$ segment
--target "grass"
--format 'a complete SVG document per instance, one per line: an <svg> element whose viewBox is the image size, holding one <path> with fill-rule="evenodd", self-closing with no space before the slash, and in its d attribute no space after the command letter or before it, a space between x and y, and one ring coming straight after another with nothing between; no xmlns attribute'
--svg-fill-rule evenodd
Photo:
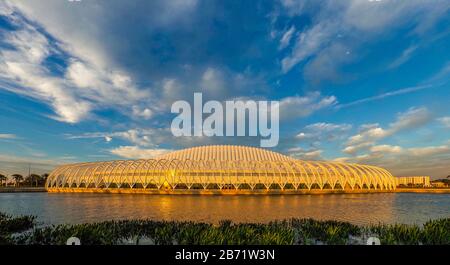
<svg viewBox="0 0 450 265"><path fill-rule="evenodd" d="M13 244L64 245L69 237L78 237L84 245L104 245L123 244L130 239L152 244L161 245L181 244L186 245L267 245L318 244L365 244L365 240L370 236L375 236L380 238L382 244L450 244L450 218L429 221L422 226L400 224L388 225L357 226L347 222L331 221L321 221L310 219L292 219L267 223L241 223L235 224L228 220L223 221L216 225L198 222L189 222L140 220L111 221L73 225L57 225L36 228L35 218L31 216L12 217L0 213L0 244ZM355 238L360 240L355 242Z"/></svg>
<svg viewBox="0 0 450 265"><path fill-rule="evenodd" d="M14 238L14 234L21 233L34 227L35 227L35 216L29 216L13 217L0 212L0 245L11 244L15 244Z"/></svg>

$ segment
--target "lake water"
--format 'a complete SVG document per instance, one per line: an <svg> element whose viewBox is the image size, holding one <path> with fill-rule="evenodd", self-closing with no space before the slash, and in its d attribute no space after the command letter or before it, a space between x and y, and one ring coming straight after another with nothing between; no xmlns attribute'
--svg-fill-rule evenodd
<svg viewBox="0 0 450 265"><path fill-rule="evenodd" d="M0 193L0 211L10 214L17 215L29 214L37 216L40 223L45 224L78 223L125 219L147 218L157 220L190 220L216 223L221 220L228 219L238 222L267 222L277 219L296 218L333 219L352 222L356 224L383 223L410 223L421 224L430 219L450 217L450 194L423 194L401 193L317 195L284 195L262 196L254 195L216 196L179 195L111 194L46 193Z"/></svg>

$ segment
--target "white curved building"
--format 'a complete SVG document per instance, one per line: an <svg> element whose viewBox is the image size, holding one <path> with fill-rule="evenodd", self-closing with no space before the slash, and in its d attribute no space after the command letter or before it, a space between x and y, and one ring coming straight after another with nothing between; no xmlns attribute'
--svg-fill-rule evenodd
<svg viewBox="0 0 450 265"><path fill-rule="evenodd" d="M46 183L47 191L67 192L86 191L100 192L129 191L137 192L158 191L170 192L185 191L245 191L249 194L253 191L264 191L289 192L318 190L345 191L365 190L372 191L383 191L396 189L395 178L385 169L373 166L346 163L298 160L278 153L258 148L239 146L204 146L191 148L173 152L153 159L137 160L117 160L113 161L80 163L61 166L52 171Z"/></svg>

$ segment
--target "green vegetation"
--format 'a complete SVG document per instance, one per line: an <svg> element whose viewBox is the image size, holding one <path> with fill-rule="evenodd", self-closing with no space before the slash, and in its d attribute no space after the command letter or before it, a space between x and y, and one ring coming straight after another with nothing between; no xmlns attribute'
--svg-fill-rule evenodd
<svg viewBox="0 0 450 265"><path fill-rule="evenodd" d="M368 231L375 234L380 238L381 244L386 244L390 245L401 244L416 245L420 244L433 245L446 245L450 244L450 218L432 220L427 222L421 227L413 225L396 224L394 225L382 225L372 226L368 228Z"/></svg>
<svg viewBox="0 0 450 265"><path fill-rule="evenodd" d="M12 244L16 243L14 236L14 234L21 233L27 230L31 229L35 227L35 216L28 216L14 217L4 214L0 212L0 245L8 244Z"/></svg>
<svg viewBox="0 0 450 265"><path fill-rule="evenodd" d="M5 175L1 174L0 175L0 187L2 186L6 186L6 183L8 179Z"/></svg>
<svg viewBox="0 0 450 265"><path fill-rule="evenodd" d="M0 174L0 187L5 186L5 187L13 185L12 184L12 182L8 182L9 179L14 180L14 186L17 187L44 187L49 174L46 173L41 175L40 175L32 173L25 177L23 175L19 174L12 174L9 178L5 175L4 174Z"/></svg>
<svg viewBox="0 0 450 265"><path fill-rule="evenodd" d="M448 176L444 179L438 179L431 181L431 184L435 184L436 183L441 182L448 187L450 187L450 175Z"/></svg>
<svg viewBox="0 0 450 265"><path fill-rule="evenodd" d="M273 245L314 244L365 244L368 237L375 236L380 238L382 244L450 244L450 218L429 221L422 226L398 224L390 225L357 226L346 222L332 221L321 221L310 219L292 219L281 221L276 221L265 224L257 223L244 223L236 224L227 220L215 225L206 223L190 222L139 220L111 221L73 225L57 225L42 227L36 227L35 218L31 216L25 216L13 218L0 213L0 244L9 244L64 245L69 237L79 237L83 245L118 244L127 244L131 239L132 243L166 245L175 244L198 245L250 245L254 244Z"/></svg>
<svg viewBox="0 0 450 265"><path fill-rule="evenodd" d="M14 180L16 184L16 186L20 186L20 184L23 180L24 179L22 175L20 174L14 174L12 175L11 175Z"/></svg>

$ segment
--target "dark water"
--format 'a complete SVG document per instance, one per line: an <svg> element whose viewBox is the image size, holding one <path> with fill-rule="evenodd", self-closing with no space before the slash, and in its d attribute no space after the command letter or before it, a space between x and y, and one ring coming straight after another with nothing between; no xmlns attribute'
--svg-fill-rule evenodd
<svg viewBox="0 0 450 265"><path fill-rule="evenodd" d="M206 196L184 195L172 196L160 195L102 194L13 193L0 193L0 211L15 215L30 214L38 216L38 221L44 224L77 223L101 221L115 219L125 219L148 218L158 220L190 220L216 223L220 220L230 219L236 222L266 222L277 219L296 218L334 219L352 222L356 224L382 223L410 223L421 224L430 219L450 217L450 194L411 194L405 193L363 194L309 195L248 196Z"/></svg>

